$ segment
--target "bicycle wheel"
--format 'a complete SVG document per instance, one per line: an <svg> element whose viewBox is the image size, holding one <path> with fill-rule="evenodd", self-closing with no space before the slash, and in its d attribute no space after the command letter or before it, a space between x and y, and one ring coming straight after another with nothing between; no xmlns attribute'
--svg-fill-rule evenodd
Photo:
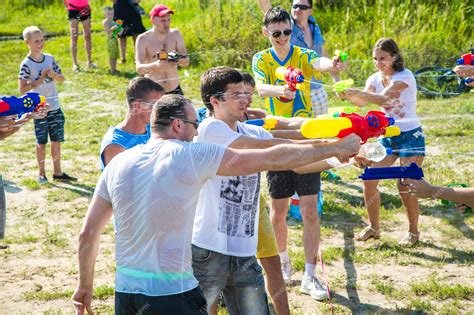
<svg viewBox="0 0 474 315"><path fill-rule="evenodd" d="M419 70L415 71L414 75L417 83L418 90L424 95L428 97L452 97L457 96L464 92L465 90L464 80L458 76L450 68L434 67L426 67Z"/></svg>

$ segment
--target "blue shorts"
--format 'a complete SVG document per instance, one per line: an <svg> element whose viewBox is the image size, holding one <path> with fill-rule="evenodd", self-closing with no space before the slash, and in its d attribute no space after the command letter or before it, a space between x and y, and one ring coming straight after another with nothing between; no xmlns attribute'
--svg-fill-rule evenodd
<svg viewBox="0 0 474 315"><path fill-rule="evenodd" d="M61 109L56 109L58 110L49 111L46 117L41 119L34 119L35 131L35 135L37 140L37 144L47 144L48 140L48 135L52 142L64 142L64 130L65 118L63 113Z"/></svg>
<svg viewBox="0 0 474 315"><path fill-rule="evenodd" d="M386 148L389 148L393 150L393 154L402 157L425 156L425 140L423 132L421 127L419 127L405 132L401 132L399 136L384 138L378 141Z"/></svg>

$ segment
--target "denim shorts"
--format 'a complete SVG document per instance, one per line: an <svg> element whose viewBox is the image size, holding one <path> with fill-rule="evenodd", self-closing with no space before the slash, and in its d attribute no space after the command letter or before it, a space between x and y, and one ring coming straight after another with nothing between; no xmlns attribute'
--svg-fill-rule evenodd
<svg viewBox="0 0 474 315"><path fill-rule="evenodd" d="M402 157L425 156L425 140L423 132L421 127L419 127L405 132L401 132L399 136L384 138L378 141L386 148L389 148L393 150L393 154Z"/></svg>
<svg viewBox="0 0 474 315"><path fill-rule="evenodd" d="M226 255L192 245L193 264L192 262L194 276L196 277L207 301L209 313L211 307L216 301L220 293L223 293L225 303L230 315L236 314L269 315L268 301L265 289L262 269L254 256L248 257L239 257Z"/></svg>
<svg viewBox="0 0 474 315"><path fill-rule="evenodd" d="M34 119L35 133L37 141L37 144L46 144L48 141L48 134L51 141L56 142L64 142L64 130L65 118L63 113L61 109L56 109L58 110L49 111L46 117L41 119Z"/></svg>

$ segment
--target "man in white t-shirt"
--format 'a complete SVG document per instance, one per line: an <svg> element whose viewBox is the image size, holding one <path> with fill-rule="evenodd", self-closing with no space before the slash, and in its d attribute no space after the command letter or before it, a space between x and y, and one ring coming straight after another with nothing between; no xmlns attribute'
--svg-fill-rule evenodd
<svg viewBox="0 0 474 315"><path fill-rule="evenodd" d="M218 176L208 181L204 186L199 196L193 233L193 269L208 302L208 310L212 313L212 307L221 291L230 314L268 314L268 308L262 271L255 257L257 246L260 193L260 173L255 173L250 175L229 177ZM244 79L240 71L227 67L216 67L208 70L201 78L201 96L211 116L201 122L195 142L212 143L235 149L261 149L287 143L315 143L319 141L299 141L273 138L271 134L260 127L246 124L240 122L244 116L248 103L248 96L245 92ZM312 172L322 165L315 163L305 167L304 172ZM280 312L289 312L288 307L281 306ZM286 293L283 281L281 281L282 293ZM289 165L287 169L293 169Z"/></svg>
<svg viewBox="0 0 474 315"><path fill-rule="evenodd" d="M117 155L107 166L99 179L80 234L78 251L79 265L79 284L72 298L77 314L92 313L91 305L93 293L93 273L102 231L109 220L114 215L116 249L115 314L143 313L156 314L206 314L206 302L199 290L197 281L193 274L191 256L191 240L195 209L200 189L207 180L217 175L232 176L252 174L265 170L278 170L288 167L297 167L335 155L346 157L358 152L360 139L356 136L350 136L332 145L299 145L296 153L296 146L290 144L262 150L232 150L215 144L189 143L197 133L196 113L190 100L180 95L165 95L154 105L151 118L152 139L146 144L136 146Z"/></svg>

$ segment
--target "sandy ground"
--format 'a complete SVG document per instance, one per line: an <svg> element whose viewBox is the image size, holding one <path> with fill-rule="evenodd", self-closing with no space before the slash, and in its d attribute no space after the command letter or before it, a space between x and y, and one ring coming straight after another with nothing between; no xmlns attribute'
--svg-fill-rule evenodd
<svg viewBox="0 0 474 315"><path fill-rule="evenodd" d="M45 207L47 190L31 191L21 189L13 183L7 181L8 222L7 233L15 242L9 244L9 248L0 250L0 284L0 314L51 313L72 313L73 309L68 297L68 291L75 289L77 273L75 250L77 236L88 201L87 197L80 197L70 202L57 204L53 211ZM378 313L406 313L407 300L401 299L390 299L375 290L371 283L374 277L391 283L398 289L407 288L410 282L426 280L432 274L444 279L449 283L470 285L474 283L474 274L472 270L472 256L465 265L457 257L464 251L472 250L474 246L472 238L464 237L470 230L472 236L472 226L464 226L459 232L462 240L454 243L450 246L442 231L428 227L440 225L440 218L422 215L421 220L423 245L409 251L414 255L380 260L376 264L357 263L347 259L340 259L327 266L327 273L332 292L332 303L314 301L308 296L299 293L299 286L302 275L300 271L295 274L293 284L288 286L290 302L293 312L297 314L312 314L329 313L331 303L335 313ZM113 287L113 231L110 225L102 238L101 249L95 272L95 286L106 284ZM354 226L347 225L343 231L336 229L332 236L322 239L322 248L329 246L342 248L348 252L354 250L353 234L360 229L360 225L354 223ZM397 239L401 239L406 228L405 220L402 214L397 214L394 222L401 222L384 227L384 234ZM113 306L113 297L93 302L95 307L100 313L110 313ZM35 293L56 292L62 293L64 297L48 300L31 298ZM474 303L466 300L456 312L468 314L474 312ZM368 248L376 246L381 241L371 241L354 245ZM417 253L424 254L423 258L417 258ZM69 185L57 184L65 189ZM435 306L440 301L431 301Z"/></svg>

